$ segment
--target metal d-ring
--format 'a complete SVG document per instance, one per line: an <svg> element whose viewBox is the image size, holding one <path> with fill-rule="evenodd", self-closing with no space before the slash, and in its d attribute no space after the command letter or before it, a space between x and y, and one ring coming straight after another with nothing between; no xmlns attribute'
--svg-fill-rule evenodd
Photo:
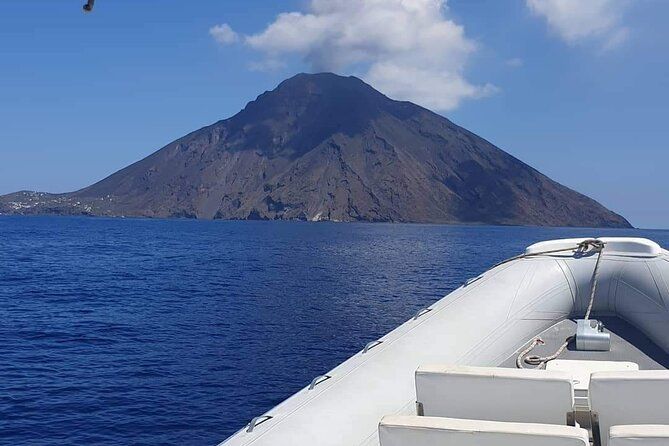
<svg viewBox="0 0 669 446"><path fill-rule="evenodd" d="M484 276L480 275L475 277L470 278L465 281L464 286L466 287L475 282L479 280Z"/></svg>
<svg viewBox="0 0 669 446"><path fill-rule="evenodd" d="M308 390L312 390L319 384L331 378L331 376L327 375L319 375L313 379L308 388Z"/></svg>
<svg viewBox="0 0 669 446"><path fill-rule="evenodd" d="M364 350L363 348L362 354L364 354L366 353L373 348L381 344L384 341L378 340L374 340L376 341L372 341L365 345Z"/></svg>
<svg viewBox="0 0 669 446"><path fill-rule="evenodd" d="M252 419L250 422L246 431L246 433L250 433L253 432L254 428L263 423L273 418L272 416L264 415L263 416L259 416Z"/></svg>
<svg viewBox="0 0 669 446"><path fill-rule="evenodd" d="M415 314L412 319L415 320L416 320L423 315L433 310L430 308L424 308L419 310L415 313Z"/></svg>

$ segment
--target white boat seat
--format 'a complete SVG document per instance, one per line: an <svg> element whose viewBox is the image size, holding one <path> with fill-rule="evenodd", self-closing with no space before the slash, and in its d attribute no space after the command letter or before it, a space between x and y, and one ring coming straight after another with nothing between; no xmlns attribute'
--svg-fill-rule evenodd
<svg viewBox="0 0 669 446"><path fill-rule="evenodd" d="M612 426L647 424L669 424L669 412L666 405L669 400L669 370L642 370L637 371L599 372L591 374L589 393L590 404L593 417L593 435L597 442L600 437L602 446L608 445L609 431Z"/></svg>
<svg viewBox="0 0 669 446"><path fill-rule="evenodd" d="M624 425L620 426L612 426L610 430L609 441L609 446L667 446L669 443L669 425Z"/></svg>
<svg viewBox="0 0 669 446"><path fill-rule="evenodd" d="M557 360L549 361L546 365L546 370L559 370L569 373L572 377L574 385L574 405L575 409L587 413L590 409L588 397L589 382L591 374L595 372L606 371L640 370L638 364L632 362L618 361L571 360Z"/></svg>
<svg viewBox="0 0 669 446"><path fill-rule="evenodd" d="M506 368L432 365L420 367L416 372L416 391L419 415L495 421L554 424L561 425L567 424L567 414L573 411L574 390L571 374L566 372L528 369L512 369Z"/></svg>
<svg viewBox="0 0 669 446"><path fill-rule="evenodd" d="M584 429L568 426L522 423L515 423L430 417L410 416L385 416L379 424L379 434L380 446L537 446L589 446L588 432Z"/></svg>

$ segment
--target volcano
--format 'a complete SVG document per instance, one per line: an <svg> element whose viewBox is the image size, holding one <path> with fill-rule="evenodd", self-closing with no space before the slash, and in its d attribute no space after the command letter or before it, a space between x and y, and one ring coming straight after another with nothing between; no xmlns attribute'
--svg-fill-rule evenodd
<svg viewBox="0 0 669 446"><path fill-rule="evenodd" d="M219 219L307 220L440 223L604 227L630 227L628 221L589 198L554 181L480 137L437 114L412 103L390 99L358 78L325 73L296 75L250 103L236 115L186 135L145 158L82 190L61 194L24 191L0 197L0 214L51 214Z"/></svg>

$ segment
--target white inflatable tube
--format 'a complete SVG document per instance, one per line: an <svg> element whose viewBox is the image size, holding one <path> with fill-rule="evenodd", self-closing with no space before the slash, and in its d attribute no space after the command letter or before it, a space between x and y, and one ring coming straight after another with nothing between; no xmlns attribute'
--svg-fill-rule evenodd
<svg viewBox="0 0 669 446"><path fill-rule="evenodd" d="M245 427L221 444L228 446L349 446L378 445L377 425L384 415L415 414L414 372L420 365L434 363L496 366L519 350L536 335L565 318L582 316L589 302L590 286L596 255L575 256L571 251L552 255L542 255L515 260L491 269L445 297L366 348ZM669 353L669 253L652 241L634 238L601 238L606 244L602 257L593 314L618 316L635 326L663 349ZM583 239L546 241L529 247L528 254L575 246Z"/></svg>

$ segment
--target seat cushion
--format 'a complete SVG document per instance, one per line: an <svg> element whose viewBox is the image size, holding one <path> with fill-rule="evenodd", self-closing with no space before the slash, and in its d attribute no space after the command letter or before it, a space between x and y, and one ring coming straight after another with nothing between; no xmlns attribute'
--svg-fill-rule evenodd
<svg viewBox="0 0 669 446"><path fill-rule="evenodd" d="M609 431L612 426L648 424L669 424L669 412L666 408L669 397L669 370L643 370L639 371L600 372L591 374L589 394L591 410L598 415L599 429L603 446L608 445Z"/></svg>
<svg viewBox="0 0 669 446"><path fill-rule="evenodd" d="M609 441L609 446L665 446L669 445L669 425L623 425L619 426L612 426L610 430Z"/></svg>
<svg viewBox="0 0 669 446"><path fill-rule="evenodd" d="M416 373L416 387L417 401L422 404L424 416L434 416L495 421L557 424L562 425L566 424L566 415L573 410L573 402L574 394L571 374L561 371L483 367L453 366L434 365L420 367Z"/></svg>
<svg viewBox="0 0 669 446"><path fill-rule="evenodd" d="M515 423L414 416L385 416L379 424L379 437L381 446L537 446L589 446L588 433L585 429L567 426L521 423Z"/></svg>

